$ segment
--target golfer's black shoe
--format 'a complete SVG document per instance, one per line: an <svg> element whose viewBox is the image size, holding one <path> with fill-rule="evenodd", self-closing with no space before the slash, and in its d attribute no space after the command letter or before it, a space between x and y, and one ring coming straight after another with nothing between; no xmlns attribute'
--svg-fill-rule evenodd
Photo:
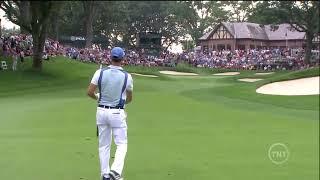
<svg viewBox="0 0 320 180"><path fill-rule="evenodd" d="M103 176L102 179L103 180L110 180L110 178L107 178Z"/></svg>
<svg viewBox="0 0 320 180"><path fill-rule="evenodd" d="M121 176L121 175L116 172L112 170L111 170L109 174L110 178L110 180L123 180Z"/></svg>

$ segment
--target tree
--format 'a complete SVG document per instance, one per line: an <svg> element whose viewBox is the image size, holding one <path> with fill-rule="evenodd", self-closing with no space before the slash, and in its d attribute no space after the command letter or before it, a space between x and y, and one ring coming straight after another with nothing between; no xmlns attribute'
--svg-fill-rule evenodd
<svg viewBox="0 0 320 180"><path fill-rule="evenodd" d="M182 45L182 49L187 51L192 50L195 46L194 41L190 40L183 40L181 41L180 41Z"/></svg>
<svg viewBox="0 0 320 180"><path fill-rule="evenodd" d="M248 17L248 21L260 24L272 24L281 23L280 17L276 15L278 10L272 6L270 2L266 1L261 2L257 3L251 14Z"/></svg>
<svg viewBox="0 0 320 180"><path fill-rule="evenodd" d="M59 34L66 36L81 36L85 37L86 41L85 46L87 47L91 47L94 35L102 36L100 35L107 36L112 32L107 31L114 26L111 22L111 15L114 15L113 11L117 13L119 11L114 11L115 8L121 8L114 6L112 8L109 6L117 2L113 1L107 2L105 1L69 1L65 2L64 6L58 9L57 15L53 21L54 23L56 22L58 26L58 30ZM52 31L49 35L53 36L58 33ZM82 21L84 23L78 23ZM57 26L53 27L57 28Z"/></svg>
<svg viewBox="0 0 320 180"><path fill-rule="evenodd" d="M135 48L137 44L137 35L141 32L156 32L161 33L163 40L164 49L174 42L178 42L179 38L186 33L184 26L186 17L190 16L188 12L185 12L184 6L181 6L181 3L170 1L172 2L157 1L153 2L139 1L107 1L99 2L94 6L92 6L91 2L82 2L76 1L74 2L66 2L64 6L59 10L60 15L55 14L52 20L53 23L58 23L55 28L59 27L59 33L68 36L75 35L82 36L86 36L87 43L87 47L89 46L93 35L99 36L103 36L109 39L111 45L120 45L126 48ZM51 37L54 37L53 27L49 32ZM91 11L89 7L94 7L93 14L88 11ZM117 8L117 12L113 10Z"/></svg>
<svg viewBox="0 0 320 180"><path fill-rule="evenodd" d="M58 19L59 33L60 34L67 36L85 36L86 31L85 30L85 23L78 23L80 22L84 22L85 20L85 12L81 1L66 1L62 7L60 8L58 17L54 17ZM52 35L54 34L53 32Z"/></svg>
<svg viewBox="0 0 320 180"><path fill-rule="evenodd" d="M6 17L13 23L20 26L26 31L32 34L33 42L33 63L32 67L37 70L42 70L42 56L44 48L45 40L47 36L47 30L49 23L49 18L53 9L58 8L61 2L51 1L28 1L29 10L30 14L30 18L24 17L24 14L21 14L22 8L24 8L22 1L1 1L0 8L6 13Z"/></svg>
<svg viewBox="0 0 320 180"><path fill-rule="evenodd" d="M252 12L253 11L255 2L253 1L225 1L221 3L225 4L224 5L229 7L230 9L228 13L228 17L229 16L231 21L242 22L243 22L247 21L248 17Z"/></svg>
<svg viewBox="0 0 320 180"><path fill-rule="evenodd" d="M104 34L111 40L113 44L119 44L119 43L128 48L132 48L136 47L137 35L141 32L156 32L161 34L163 38L163 48L167 48L171 44L178 41L180 36L183 35L183 25L184 18L182 18L183 12L185 9L179 7L179 3L171 1L167 2L161 1L154 1L150 2L142 1L135 2L127 1L112 1L110 2L106 2L101 5L98 10L102 11L104 13L98 13L97 20L98 23L94 24L94 31L100 31L100 34ZM115 8L119 9L118 11L114 11ZM176 11L180 9L180 12Z"/></svg>
<svg viewBox="0 0 320 180"><path fill-rule="evenodd" d="M279 5L279 13L283 15L280 17L285 21L283 22L288 22L294 29L300 32L305 32L306 36L305 63L309 65L311 57L312 41L315 36L315 35L319 33L319 1L299 1L301 2L301 6L298 5L297 2L292 2L288 1L290 2L280 2Z"/></svg>
<svg viewBox="0 0 320 180"><path fill-rule="evenodd" d="M93 32L93 21L95 13L98 3L97 1L82 1L84 12L86 12L85 17L85 21L86 39L86 47L90 47L92 46Z"/></svg>
<svg viewBox="0 0 320 180"><path fill-rule="evenodd" d="M224 8L225 5L220 1L206 1L208 2L200 1L183 1L178 3L182 4L181 5L185 14L184 15L185 20L184 25L183 25L186 32L185 33L190 35L193 40L197 45L200 37L205 33L210 31L215 26L221 22L224 21L228 21L229 17L228 18L228 13Z"/></svg>
<svg viewBox="0 0 320 180"><path fill-rule="evenodd" d="M60 8L53 8L51 14L53 15L49 17L49 21L52 22L49 24L48 33L48 37L49 37L57 41L59 40L59 33L61 28L60 28L62 23L60 22L62 21L64 16L63 12L65 8L62 8L66 6L68 2L63 2L63 7L60 6Z"/></svg>
<svg viewBox="0 0 320 180"><path fill-rule="evenodd" d="M289 23L294 30L301 32L305 32L306 38L306 43L305 56L304 60L306 64L310 63L312 45L312 41L315 36L319 33L319 1L277 1L275 2L263 2L258 4L252 15L249 19L259 21L263 24L268 23L276 24L281 23Z"/></svg>
<svg viewBox="0 0 320 180"><path fill-rule="evenodd" d="M26 22L30 21L30 5L28 1L22 1L21 0L20 5L19 11L21 16L21 21L23 21L23 23L28 23ZM27 34L29 32L26 29L21 26L20 28L20 32L23 34Z"/></svg>

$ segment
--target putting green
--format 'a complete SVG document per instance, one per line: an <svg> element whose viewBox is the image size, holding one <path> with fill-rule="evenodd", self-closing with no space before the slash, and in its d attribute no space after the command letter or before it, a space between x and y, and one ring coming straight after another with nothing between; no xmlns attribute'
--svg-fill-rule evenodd
<svg viewBox="0 0 320 180"><path fill-rule="evenodd" d="M125 67L131 72L159 75L159 78L134 77L134 94L133 103L127 106L128 118L128 150L124 176L126 180L196 180L200 179L239 180L251 180L264 179L281 180L285 179L296 180L319 180L319 95L305 96L273 96L255 93L257 87L270 81L319 75L319 68L300 72L277 72L256 83L244 83L236 80L240 78L251 77L255 72L244 71L234 77L211 76L215 72L204 69L202 75L196 78L174 77L159 74L160 70L174 70L176 69L155 68ZM27 59L18 72L0 72L0 180L6 180L80 180L99 180L99 166L95 122L95 102L86 96L87 85L98 66L93 64L85 64L56 57L54 61L44 62L43 73L29 71L30 59ZM268 149L275 143L284 143L290 153L288 160L282 164L276 164L269 159ZM198 74L201 69L194 69Z"/></svg>

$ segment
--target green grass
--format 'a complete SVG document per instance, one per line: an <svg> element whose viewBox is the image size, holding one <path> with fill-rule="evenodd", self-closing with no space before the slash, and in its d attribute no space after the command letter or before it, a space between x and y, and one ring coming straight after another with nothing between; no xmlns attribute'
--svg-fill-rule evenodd
<svg viewBox="0 0 320 180"><path fill-rule="evenodd" d="M275 96L256 94L255 89L265 83L287 79L319 75L319 68L303 71L289 72L277 72L271 75L263 76L264 81L253 83L238 82L238 77L253 77L255 72L243 71L236 77L219 77L209 75L220 71L203 68L194 68L180 64L176 69L156 67L152 68L134 67L125 67L130 72L160 75L160 79L134 76L134 101L127 107L129 144L124 175L126 180L215 180L319 180L319 96ZM56 57L53 61L44 61L44 68L41 73L30 71L30 59L19 65L20 70L16 72L8 71L0 71L0 180L81 180L99 180L99 166L97 144L95 133L95 117L96 103L86 96L86 89L98 65L80 63ZM273 164L268 158L268 149L272 144L279 142L286 144L290 152L289 160L281 165ZM161 75L157 70L174 70L200 73L198 77L178 77Z"/></svg>

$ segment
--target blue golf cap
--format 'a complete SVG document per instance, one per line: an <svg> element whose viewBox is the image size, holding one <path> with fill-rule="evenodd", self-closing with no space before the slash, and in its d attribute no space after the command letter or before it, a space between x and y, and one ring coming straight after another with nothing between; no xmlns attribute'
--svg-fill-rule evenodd
<svg viewBox="0 0 320 180"><path fill-rule="evenodd" d="M125 53L123 49L119 47L114 47L111 51L111 57L114 59L119 59L120 60L121 58L122 60L125 55Z"/></svg>

